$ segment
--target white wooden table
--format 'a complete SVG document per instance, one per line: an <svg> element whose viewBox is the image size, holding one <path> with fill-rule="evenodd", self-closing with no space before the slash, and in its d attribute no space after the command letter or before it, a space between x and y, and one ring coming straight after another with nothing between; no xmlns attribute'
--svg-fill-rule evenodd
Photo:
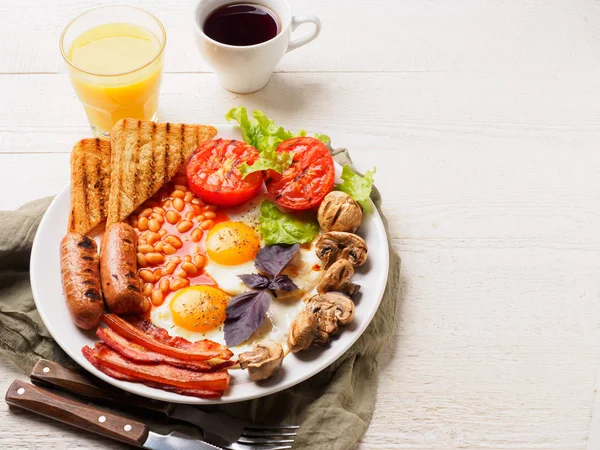
<svg viewBox="0 0 600 450"><path fill-rule="evenodd" d="M292 0L295 13L315 13L323 20L323 31L317 41L286 56L266 89L246 97L222 90L194 48L191 28L193 0L128 2L155 12L168 29L168 47L161 101L162 120L222 124L225 111L239 104L261 109L286 126L330 133L336 145L349 147L359 168L377 167L376 181L382 192L394 242L403 260L398 324L394 339L384 354L375 414L360 449L440 448L565 449L600 448L598 416L593 415L600 350L600 3L593 0L397 0ZM64 70L58 49L59 32L72 17L104 1L1 0L0 15L0 209L12 209L29 200L58 192L68 182L70 148L90 132ZM62 449L121 448L118 444L19 412L10 412L0 401L0 448ZM0 360L0 393L19 374L7 360Z"/></svg>

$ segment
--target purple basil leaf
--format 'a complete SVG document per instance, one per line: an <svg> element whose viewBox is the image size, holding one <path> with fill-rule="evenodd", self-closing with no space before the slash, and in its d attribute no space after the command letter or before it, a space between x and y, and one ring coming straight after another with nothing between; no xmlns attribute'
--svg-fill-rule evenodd
<svg viewBox="0 0 600 450"><path fill-rule="evenodd" d="M248 291L231 299L226 311L226 318L224 328L225 339L227 347L234 347L245 341L264 321L265 315L269 308L272 298L271 294L266 291Z"/></svg>
<svg viewBox="0 0 600 450"><path fill-rule="evenodd" d="M298 286L286 275L281 275L273 279L269 284L268 288L275 290L292 291L298 289Z"/></svg>
<svg viewBox="0 0 600 450"><path fill-rule="evenodd" d="M238 275L238 279L239 278L249 287L253 289L260 289L258 290L266 289L268 286L270 281L268 277L258 274L246 274L244 275Z"/></svg>
<svg viewBox="0 0 600 450"><path fill-rule="evenodd" d="M262 247L256 257L255 262L256 268L274 278L278 276L294 257L300 248L299 244L295 244L291 245L287 244L277 244L273 245Z"/></svg>

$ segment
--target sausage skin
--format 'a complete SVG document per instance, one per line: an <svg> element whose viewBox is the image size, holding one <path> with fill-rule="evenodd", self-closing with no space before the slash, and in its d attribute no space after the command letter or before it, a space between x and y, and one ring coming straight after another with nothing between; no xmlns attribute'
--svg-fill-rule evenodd
<svg viewBox="0 0 600 450"><path fill-rule="evenodd" d="M68 307L74 322L78 327L87 330L97 327L104 311L104 305L100 283L99 264L99 259L96 242L87 236L79 233L68 233L62 240L60 246L60 257L62 284Z"/></svg>
<svg viewBox="0 0 600 450"><path fill-rule="evenodd" d="M137 235L134 229L126 223L119 222L109 226L105 232L102 240L100 262L100 274L105 301L109 309L116 314L136 314L143 313L149 306L141 292L141 283L137 273Z"/></svg>

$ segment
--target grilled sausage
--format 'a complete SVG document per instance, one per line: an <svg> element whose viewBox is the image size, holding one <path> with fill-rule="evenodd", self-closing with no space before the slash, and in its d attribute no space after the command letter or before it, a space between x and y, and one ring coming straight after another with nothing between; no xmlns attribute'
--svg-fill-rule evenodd
<svg viewBox="0 0 600 450"><path fill-rule="evenodd" d="M83 329L91 329L97 327L99 323L104 310L104 306L100 284L99 265L99 258L95 241L85 235L77 233L69 233L61 240L60 251L60 258L62 282L68 308L76 325Z"/></svg>
<svg viewBox="0 0 600 450"><path fill-rule="evenodd" d="M105 301L109 309L115 314L135 314L144 312L149 305L141 292L141 284L137 272L137 236L135 230L126 223L118 222L108 227L104 234L101 246L100 272Z"/></svg>

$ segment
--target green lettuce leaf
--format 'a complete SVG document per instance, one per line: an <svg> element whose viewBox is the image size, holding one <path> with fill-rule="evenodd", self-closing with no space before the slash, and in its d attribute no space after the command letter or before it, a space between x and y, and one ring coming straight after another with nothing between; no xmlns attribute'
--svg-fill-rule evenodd
<svg viewBox="0 0 600 450"><path fill-rule="evenodd" d="M310 220L304 216L281 212L277 206L265 199L260 206L259 229L263 236L266 245L303 243L312 241L317 235L319 231L319 227L315 220Z"/></svg>
<svg viewBox="0 0 600 450"><path fill-rule="evenodd" d="M265 151L270 150L275 150L279 144L285 140L300 136L306 136L306 130L301 130L295 133L278 126L260 110L255 110L251 113L253 119L249 119L246 107L239 106L230 110L225 116L226 120L231 121L236 121L241 129L243 140L256 148L261 154ZM314 137L325 143L330 141L329 136L318 134Z"/></svg>
<svg viewBox="0 0 600 450"><path fill-rule="evenodd" d="M342 191L348 194L355 200L360 203L365 211L370 211L370 203L369 201L370 195L374 181L373 177L376 172L375 166L372 171L367 171L364 176L364 177L352 171L347 164L343 168L341 177L343 181L342 183L335 186L336 190Z"/></svg>
<svg viewBox="0 0 600 450"><path fill-rule="evenodd" d="M240 167L240 171L244 178L251 173L264 170L271 169L281 174L285 170L291 165L293 158L293 152L283 152L279 153L275 151L275 147L271 149L267 149L260 153L259 159L257 159L250 167L247 163L243 163Z"/></svg>

